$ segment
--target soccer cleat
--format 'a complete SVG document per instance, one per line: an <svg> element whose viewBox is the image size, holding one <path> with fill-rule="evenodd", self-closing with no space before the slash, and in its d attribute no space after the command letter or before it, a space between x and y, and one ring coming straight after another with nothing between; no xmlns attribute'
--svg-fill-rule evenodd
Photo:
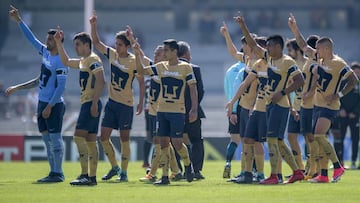
<svg viewBox="0 0 360 203"><path fill-rule="evenodd" d="M253 177L253 182L260 182L266 179L265 175L263 173L259 173L255 175L257 176L255 177Z"/></svg>
<svg viewBox="0 0 360 203"><path fill-rule="evenodd" d="M200 172L196 172L194 175L194 179L199 180L205 179L205 178Z"/></svg>
<svg viewBox="0 0 360 203"><path fill-rule="evenodd" d="M49 175L41 179L37 180L37 183L53 183L64 182L65 178L63 174L61 173L50 172Z"/></svg>
<svg viewBox="0 0 360 203"><path fill-rule="evenodd" d="M186 166L185 167L185 177L188 182L192 182L194 178L194 173L192 164L190 162L190 165Z"/></svg>
<svg viewBox="0 0 360 203"><path fill-rule="evenodd" d="M272 175L268 178L260 182L259 183L259 184L266 185L270 185L279 184L278 175L276 174L270 174Z"/></svg>
<svg viewBox="0 0 360 203"><path fill-rule="evenodd" d="M166 186L170 184L170 182L168 176L162 176L162 177L159 181L155 182L154 181L154 185L159 186Z"/></svg>
<svg viewBox="0 0 360 203"><path fill-rule="evenodd" d="M183 179L184 177L181 172L177 173L173 173L170 177L171 180L174 181L179 181Z"/></svg>
<svg viewBox="0 0 360 203"><path fill-rule="evenodd" d="M88 174L82 174L79 176L74 180L70 182L70 185L79 186L89 185L90 181Z"/></svg>
<svg viewBox="0 0 360 203"><path fill-rule="evenodd" d="M304 178L305 181L307 181L318 176L318 175L316 172L315 174L311 176L312 175L306 175Z"/></svg>
<svg viewBox="0 0 360 203"><path fill-rule="evenodd" d="M128 182L128 178L126 173L125 172L121 172L118 178L116 179L120 182Z"/></svg>
<svg viewBox="0 0 360 203"><path fill-rule="evenodd" d="M230 164L226 164L224 168L223 174L223 178L228 178L229 180L231 173L231 165Z"/></svg>
<svg viewBox="0 0 360 203"><path fill-rule="evenodd" d="M102 180L108 180L112 178L113 176L117 175L119 176L121 172L121 170L117 165L117 167L110 169L108 173L102 177Z"/></svg>
<svg viewBox="0 0 360 203"><path fill-rule="evenodd" d="M314 178L308 180L308 182L315 183L328 183L329 181L328 176L325 176L319 175Z"/></svg>
<svg viewBox="0 0 360 203"><path fill-rule="evenodd" d="M304 179L304 175L302 170L297 170L295 171L294 171L292 176L286 181L285 180L285 184L292 183L296 182L297 181L303 180Z"/></svg>
<svg viewBox="0 0 360 203"><path fill-rule="evenodd" d="M237 181L235 181L235 183L242 184L252 184L253 180L253 174L250 172L245 172L243 176L239 177Z"/></svg>
<svg viewBox="0 0 360 203"><path fill-rule="evenodd" d="M227 182L236 182L237 181L244 176L244 172L241 172L233 178L227 180Z"/></svg>
<svg viewBox="0 0 360 203"><path fill-rule="evenodd" d="M153 175L149 173L150 174L148 174L138 180L141 182L143 182L152 183L156 181L156 176L153 176Z"/></svg>
<svg viewBox="0 0 360 203"><path fill-rule="evenodd" d="M334 169L334 173L333 175L332 182L338 182L343 174L345 173L345 169L343 167L339 167L341 168Z"/></svg>
<svg viewBox="0 0 360 203"><path fill-rule="evenodd" d="M283 183L283 178L281 173L279 174L277 174L278 179L278 183L281 184Z"/></svg>
<svg viewBox="0 0 360 203"><path fill-rule="evenodd" d="M97 185L96 176L92 176L94 177L89 177L88 180L88 186L93 186Z"/></svg>

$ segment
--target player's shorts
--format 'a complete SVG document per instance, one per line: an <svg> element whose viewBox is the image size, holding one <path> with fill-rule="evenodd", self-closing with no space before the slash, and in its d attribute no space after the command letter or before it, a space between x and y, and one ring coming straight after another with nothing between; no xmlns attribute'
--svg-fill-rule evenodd
<svg viewBox="0 0 360 203"><path fill-rule="evenodd" d="M149 123L148 126L149 126L149 130L151 137L153 137L157 135L156 122L156 116L155 116L148 114L148 118L147 119Z"/></svg>
<svg viewBox="0 0 360 203"><path fill-rule="evenodd" d="M157 112L157 124L156 122L157 127L157 132L158 136L163 137L177 138L181 138L183 137L185 118L185 114L181 113Z"/></svg>
<svg viewBox="0 0 360 203"><path fill-rule="evenodd" d="M284 139L284 135L288 119L289 113L289 108L279 106L278 104L270 104L266 106L267 133L267 137L273 137L277 138L281 140Z"/></svg>
<svg viewBox="0 0 360 203"><path fill-rule="evenodd" d="M42 132L47 131L50 133L60 133L62 129L63 118L65 111L65 104L62 102L56 104L52 107L50 116L46 119L42 117L42 112L48 104L47 102L38 101L37 116L37 120L39 132Z"/></svg>
<svg viewBox="0 0 360 203"><path fill-rule="evenodd" d="M288 133L294 133L299 134L300 132L300 119L297 121L296 121L294 116L290 113L288 124ZM299 114L301 113L299 112L298 112Z"/></svg>
<svg viewBox="0 0 360 203"><path fill-rule="evenodd" d="M248 120L244 136L246 138L251 138L255 140L257 142L265 142L266 140L266 132L267 128L266 123L266 112L254 111L253 111Z"/></svg>
<svg viewBox="0 0 360 203"><path fill-rule="evenodd" d="M300 108L300 132L305 136L307 134L312 133L313 114L313 109Z"/></svg>
<svg viewBox="0 0 360 203"><path fill-rule="evenodd" d="M92 134L97 134L98 132L100 116L102 108L102 103L99 99L98 104L98 113L99 113L97 117L93 117L91 114L91 108L92 102L87 102L82 104L81 107L79 114L78 121L77 119L76 129L80 130L84 130Z"/></svg>
<svg viewBox="0 0 360 203"><path fill-rule="evenodd" d="M121 103L116 102L110 99L109 100L105 107L103 120L102 121L102 127L106 127L118 130L130 130L132 127L133 117L134 111L133 113L133 108L132 106L128 106Z"/></svg>
<svg viewBox="0 0 360 203"><path fill-rule="evenodd" d="M229 127L228 128L228 133L233 134L239 134L240 126L239 128L240 118L240 114L241 108L238 104L237 107L236 113L237 117L237 123L235 125L230 122L230 118L228 118Z"/></svg>
<svg viewBox="0 0 360 203"><path fill-rule="evenodd" d="M240 114L240 118L239 129L240 137L244 137L245 132L247 123L249 118L249 110L244 108L241 108Z"/></svg>
<svg viewBox="0 0 360 203"><path fill-rule="evenodd" d="M325 118L329 120L332 124L332 129L336 129L337 127L339 130L339 126L338 122L334 122L337 120L336 118L338 114L338 111L322 107L315 106L314 108L313 127L313 133L315 130L316 124L318 119L321 118Z"/></svg>

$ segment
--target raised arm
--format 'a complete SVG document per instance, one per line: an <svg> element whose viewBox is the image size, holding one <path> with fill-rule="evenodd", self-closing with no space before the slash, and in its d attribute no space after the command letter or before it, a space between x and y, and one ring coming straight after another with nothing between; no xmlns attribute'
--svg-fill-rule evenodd
<svg viewBox="0 0 360 203"><path fill-rule="evenodd" d="M220 32L223 36L225 39L227 47L229 53L233 58L238 59L243 57L243 54L237 50L236 46L234 44L228 31L227 25L224 21L223 24L220 28Z"/></svg>
<svg viewBox="0 0 360 203"><path fill-rule="evenodd" d="M45 45L40 42L34 35L29 28L22 20L19 13L18 9L11 5L10 4L10 9L9 14L12 19L19 24L20 27L23 33L27 39L35 48L38 52L41 52L42 47L45 47Z"/></svg>
<svg viewBox="0 0 360 203"><path fill-rule="evenodd" d="M107 52L107 46L101 41L100 40L97 31L97 18L96 11L94 10L92 15L89 20L90 21L91 29L91 35L93 42L93 44L96 49L97 50L103 54L106 54Z"/></svg>
<svg viewBox="0 0 360 203"><path fill-rule="evenodd" d="M5 94L7 96L9 96L14 93L18 91L18 90L31 89L37 87L39 84L40 75L35 78L23 83L17 85L11 86L6 89Z"/></svg>
<svg viewBox="0 0 360 203"><path fill-rule="evenodd" d="M69 59L68 55L65 50L63 46L62 40L64 35L63 31L58 27L58 29L55 35L54 36L55 41L57 45L59 55L62 63L66 66L73 68L79 68L80 60L81 59Z"/></svg>
<svg viewBox="0 0 360 203"><path fill-rule="evenodd" d="M263 58L265 54L266 50L264 49L256 43L255 39L252 37L249 31L245 22L244 17L240 16L238 16L234 17L235 20L239 25L245 38L245 40L247 44L257 56L259 58Z"/></svg>
<svg viewBox="0 0 360 203"><path fill-rule="evenodd" d="M308 45L307 44L304 38L300 32L296 23L296 20L293 14L290 14L290 16L288 20L288 25L290 29L294 35L296 39L296 41L299 46L301 50L303 50L307 57L314 59L315 58L316 50L311 47Z"/></svg>

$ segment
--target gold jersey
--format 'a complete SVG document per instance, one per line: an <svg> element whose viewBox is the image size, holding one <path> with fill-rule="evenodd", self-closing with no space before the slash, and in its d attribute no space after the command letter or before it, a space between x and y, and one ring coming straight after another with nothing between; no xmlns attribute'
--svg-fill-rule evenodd
<svg viewBox="0 0 360 203"><path fill-rule="evenodd" d="M353 72L347 64L343 59L336 55L332 59L328 61L323 61L321 58L318 63L319 64L317 72L318 76L317 87L314 98L314 104L317 106L327 108L333 110L340 110L340 99L335 100L330 103L325 98L330 95L337 94L340 92L346 83L346 80Z"/></svg>
<svg viewBox="0 0 360 203"><path fill-rule="evenodd" d="M168 61L160 62L152 66L145 67L144 72L147 75L154 75L159 77L160 85L161 89L159 98L158 99L158 107L157 112L183 113L185 113L184 94L186 84L190 85L196 83L196 81L191 65L185 62L181 61L176 65L169 65Z"/></svg>
<svg viewBox="0 0 360 203"><path fill-rule="evenodd" d="M312 84L313 79L315 76L313 72L313 69L317 67L317 61L309 58L308 57L302 69L302 71L305 81L302 90L302 95L303 95L309 91L310 91ZM311 97L306 100L302 99L301 102L301 107L308 109L312 109L314 105L313 97Z"/></svg>
<svg viewBox="0 0 360 203"><path fill-rule="evenodd" d="M257 78L258 84L257 94L255 102L254 109L256 111L262 112L266 112L266 101L265 99L266 95L266 91L268 75L267 76L268 63L263 59L259 59L254 63L252 71L250 74L255 74Z"/></svg>
<svg viewBox="0 0 360 203"><path fill-rule="evenodd" d="M132 84L136 73L136 63L134 54L129 53L127 57L121 58L118 54L114 48L107 47L107 52L105 55L109 60L110 65L111 69L111 80L109 84L109 98L116 102L121 103L125 105L132 106L134 105L134 100ZM150 61L145 56L145 60L143 63L146 65L150 65Z"/></svg>
<svg viewBox="0 0 360 203"><path fill-rule="evenodd" d="M295 95L293 103L293 107L295 110L299 112L301 107L302 100L303 86L299 87L295 92ZM303 61L296 61L297 67L302 71L307 60Z"/></svg>
<svg viewBox="0 0 360 203"><path fill-rule="evenodd" d="M159 77L155 75L154 74L151 78L150 86L148 100L149 98L149 114L153 116L156 116L157 112L158 104L157 102L159 97L161 93L161 88L160 84Z"/></svg>
<svg viewBox="0 0 360 203"><path fill-rule="evenodd" d="M95 53L91 53L88 57L80 59L79 67L80 73L80 77L79 78L81 94L80 100L81 104L91 101L93 100L94 94L95 79L94 73L103 70L103 67L101 59Z"/></svg>
<svg viewBox="0 0 360 203"><path fill-rule="evenodd" d="M298 68L295 61L290 57L287 55L283 55L282 57L274 61L271 57L267 57L267 60L270 66L268 69L268 78L266 92L266 104L270 104L272 99L273 94L280 91L285 89L287 86L289 81L294 75L301 74L301 72ZM283 107L290 107L289 102L287 96L285 95L279 100L277 104Z"/></svg>
<svg viewBox="0 0 360 203"><path fill-rule="evenodd" d="M257 81L253 81L250 85L251 86L247 87L240 99L239 105L243 108L244 108L248 110L252 110L254 105L257 93L257 89L258 83ZM243 81L245 80L249 73L250 74L253 66L257 59L253 59L251 60L247 60L247 62L244 71Z"/></svg>

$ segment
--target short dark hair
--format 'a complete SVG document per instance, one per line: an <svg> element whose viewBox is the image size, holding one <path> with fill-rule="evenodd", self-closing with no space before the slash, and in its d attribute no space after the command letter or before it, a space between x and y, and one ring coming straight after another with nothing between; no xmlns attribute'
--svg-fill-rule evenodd
<svg viewBox="0 0 360 203"><path fill-rule="evenodd" d="M295 51L300 51L302 55L303 53L303 52L298 45L295 38L291 39L286 42L286 46L288 47L292 47Z"/></svg>
<svg viewBox="0 0 360 203"><path fill-rule="evenodd" d="M264 37L256 37L255 39L256 43L260 45L261 47L265 48L266 46L266 38Z"/></svg>
<svg viewBox="0 0 360 203"><path fill-rule="evenodd" d="M269 42L271 41L275 43L275 44L279 44L281 47L282 50L284 47L284 40L282 36L280 35L272 35L268 37L266 41Z"/></svg>
<svg viewBox="0 0 360 203"><path fill-rule="evenodd" d="M47 33L47 34L51 35L55 35L57 31L57 29L49 29ZM65 36L63 36L62 42L64 42L64 40Z"/></svg>
<svg viewBox="0 0 360 203"><path fill-rule="evenodd" d="M89 45L90 50L92 47L92 40L89 34L84 32L79 32L81 33L76 34L73 39L73 41L78 39L79 40L83 43L85 44L88 43Z"/></svg>
<svg viewBox="0 0 360 203"><path fill-rule="evenodd" d="M166 39L168 40L164 40L163 43L165 45L169 46L171 50L177 50L178 53L179 51L179 46L176 40L174 39Z"/></svg>
<svg viewBox="0 0 360 203"><path fill-rule="evenodd" d="M317 35L310 35L307 39L306 43L311 47L314 49L316 48L316 44L320 37Z"/></svg>
<svg viewBox="0 0 360 203"><path fill-rule="evenodd" d="M126 35L126 31L120 31L117 33L116 34L115 38L118 39L122 40L126 46L129 46L130 45L130 41L127 39Z"/></svg>
<svg viewBox="0 0 360 203"><path fill-rule="evenodd" d="M179 47L178 53L177 51L177 56L179 57L183 56L188 52L190 51L190 46L187 42L183 41L180 41L177 43Z"/></svg>
<svg viewBox="0 0 360 203"><path fill-rule="evenodd" d="M352 70L356 69L360 69L360 63L356 61L354 62L352 62L351 65L351 69L354 69Z"/></svg>
<svg viewBox="0 0 360 203"><path fill-rule="evenodd" d="M327 44L331 47L333 47L333 42L331 38L327 37L321 37L317 42L317 44Z"/></svg>

